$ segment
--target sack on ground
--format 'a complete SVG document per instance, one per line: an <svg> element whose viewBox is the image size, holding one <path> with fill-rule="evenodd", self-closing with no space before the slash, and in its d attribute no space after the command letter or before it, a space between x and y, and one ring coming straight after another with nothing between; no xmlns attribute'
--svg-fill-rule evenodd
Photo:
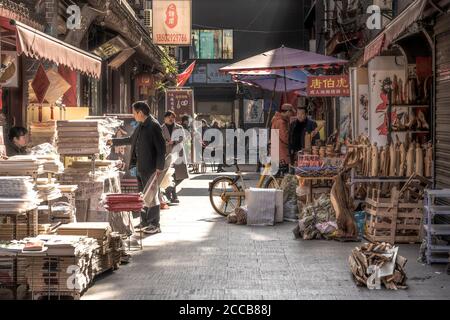
<svg viewBox="0 0 450 320"><path fill-rule="evenodd" d="M245 195L247 204L247 225L274 225L275 221L275 210L276 194L276 190L270 189L250 188L245 191Z"/></svg>

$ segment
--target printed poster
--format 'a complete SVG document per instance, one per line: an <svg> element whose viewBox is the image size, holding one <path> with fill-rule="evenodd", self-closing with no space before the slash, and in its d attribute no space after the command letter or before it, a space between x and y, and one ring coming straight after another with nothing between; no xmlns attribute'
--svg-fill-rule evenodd
<svg viewBox="0 0 450 320"><path fill-rule="evenodd" d="M244 99L244 110L245 114L244 121L246 123L264 123L264 101L263 99L253 100Z"/></svg>

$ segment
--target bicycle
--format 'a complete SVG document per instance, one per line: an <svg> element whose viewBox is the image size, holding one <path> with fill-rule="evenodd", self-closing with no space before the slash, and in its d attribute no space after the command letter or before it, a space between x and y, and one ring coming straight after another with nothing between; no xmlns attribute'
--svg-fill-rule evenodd
<svg viewBox="0 0 450 320"><path fill-rule="evenodd" d="M245 191L247 188L241 171L236 160L234 164L236 168L234 176L220 176L214 179L209 185L209 196L211 204L214 210L219 214L226 217L231 213L233 213L236 208L240 207L245 197ZM280 170L275 176L270 173L271 164L266 164L264 168L263 174L260 175L256 188L267 188L280 189L281 180L286 172L286 169Z"/></svg>

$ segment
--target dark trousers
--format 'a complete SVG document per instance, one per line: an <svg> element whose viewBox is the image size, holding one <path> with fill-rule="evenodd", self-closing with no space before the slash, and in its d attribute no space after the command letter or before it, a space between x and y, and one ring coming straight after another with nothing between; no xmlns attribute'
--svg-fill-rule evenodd
<svg viewBox="0 0 450 320"><path fill-rule="evenodd" d="M144 208L141 212L141 216L142 226L147 226L152 225L156 227L160 227L160 207L158 204L157 206L151 207L150 208L144 207ZM137 175L138 187L139 191L142 193L146 185L152 174L144 174L138 173Z"/></svg>

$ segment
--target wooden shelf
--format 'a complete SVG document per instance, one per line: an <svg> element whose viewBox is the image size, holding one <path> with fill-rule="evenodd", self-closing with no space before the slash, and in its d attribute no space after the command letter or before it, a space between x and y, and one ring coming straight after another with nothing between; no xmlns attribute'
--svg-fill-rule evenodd
<svg viewBox="0 0 450 320"><path fill-rule="evenodd" d="M431 224L429 229L428 225L424 225L425 230L431 234L432 235L450 235L450 225L440 224Z"/></svg>
<svg viewBox="0 0 450 320"><path fill-rule="evenodd" d="M429 210L432 214L439 215L450 215L450 206L425 206L425 209Z"/></svg>

